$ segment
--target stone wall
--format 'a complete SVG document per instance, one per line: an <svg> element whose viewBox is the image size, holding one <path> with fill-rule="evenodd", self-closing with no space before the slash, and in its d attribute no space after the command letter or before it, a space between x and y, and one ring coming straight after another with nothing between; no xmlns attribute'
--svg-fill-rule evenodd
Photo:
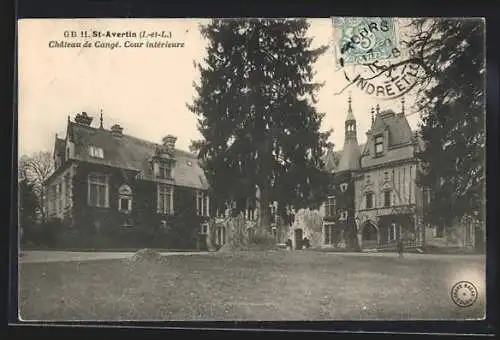
<svg viewBox="0 0 500 340"><path fill-rule="evenodd" d="M323 216L318 210L302 209L296 213L294 222L290 229L288 238L292 241L292 245L294 249L296 248L295 233L295 229L302 229L303 233L303 238L308 238L312 248L318 248L322 246L322 241L323 237L322 233L323 221Z"/></svg>

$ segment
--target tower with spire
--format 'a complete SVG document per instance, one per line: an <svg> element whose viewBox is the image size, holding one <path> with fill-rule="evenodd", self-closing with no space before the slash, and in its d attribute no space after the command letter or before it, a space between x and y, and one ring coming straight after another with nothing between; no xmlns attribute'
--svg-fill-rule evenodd
<svg viewBox="0 0 500 340"><path fill-rule="evenodd" d="M355 203L354 196L355 192L354 187L354 175L360 168L360 160L361 152L357 138L356 119L353 112L351 95L349 93L347 115L345 119L345 134L343 150L340 153L340 159L333 173L332 184L332 188L325 204L324 231L324 235L323 246L328 246L356 248L357 241L356 230L356 226L354 222Z"/></svg>
<svg viewBox="0 0 500 340"><path fill-rule="evenodd" d="M340 160L338 165L337 172L343 171L354 170L358 170L360 166L360 148L358 144L356 126L356 119L353 113L352 106L352 99L349 93L347 115L345 121L345 132L344 145Z"/></svg>

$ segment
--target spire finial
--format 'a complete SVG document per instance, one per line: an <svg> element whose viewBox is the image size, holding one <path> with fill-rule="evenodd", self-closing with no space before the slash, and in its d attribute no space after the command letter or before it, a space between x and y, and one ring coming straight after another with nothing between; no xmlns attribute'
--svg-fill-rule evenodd
<svg viewBox="0 0 500 340"><path fill-rule="evenodd" d="M103 129L103 111L101 108L100 113L100 128Z"/></svg>
<svg viewBox="0 0 500 340"><path fill-rule="evenodd" d="M378 103L376 106L376 111L377 115L378 115L380 111L380 107Z"/></svg>
<svg viewBox="0 0 500 340"><path fill-rule="evenodd" d="M352 100L351 93L349 90L348 103L348 110L347 114L346 121L351 121L355 120L355 118L353 114L352 107Z"/></svg>
<svg viewBox="0 0 500 340"><path fill-rule="evenodd" d="M401 111L404 116L405 110L405 101L404 97L402 97L401 102L402 107Z"/></svg>
<svg viewBox="0 0 500 340"><path fill-rule="evenodd" d="M374 109L372 105L371 112L371 120L373 126L374 120Z"/></svg>

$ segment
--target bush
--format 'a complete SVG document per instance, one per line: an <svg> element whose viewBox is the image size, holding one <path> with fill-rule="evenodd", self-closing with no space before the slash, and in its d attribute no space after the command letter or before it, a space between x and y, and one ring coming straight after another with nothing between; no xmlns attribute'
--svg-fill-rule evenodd
<svg viewBox="0 0 500 340"><path fill-rule="evenodd" d="M262 232L257 232L253 234L250 240L251 244L268 246L273 245L275 245L275 241L273 237L270 233L264 231Z"/></svg>
<svg viewBox="0 0 500 340"><path fill-rule="evenodd" d="M63 240L64 224L62 220L58 219L52 219L40 225L34 225L30 228L29 233L30 240L36 245L54 248L60 246L61 240Z"/></svg>

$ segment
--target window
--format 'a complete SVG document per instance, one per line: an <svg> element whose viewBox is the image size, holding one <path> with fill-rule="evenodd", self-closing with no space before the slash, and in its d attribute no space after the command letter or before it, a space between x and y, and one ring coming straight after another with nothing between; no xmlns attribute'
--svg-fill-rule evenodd
<svg viewBox="0 0 500 340"><path fill-rule="evenodd" d="M328 244L333 244L333 239L334 225L332 224L326 224L328 225L324 225L324 244L330 245Z"/></svg>
<svg viewBox="0 0 500 340"><path fill-rule="evenodd" d="M49 214L52 215L56 213L57 205L56 189L56 185L53 185L49 187Z"/></svg>
<svg viewBox="0 0 500 340"><path fill-rule="evenodd" d="M274 227L272 229L272 235L275 242L278 242L278 236L277 229L278 228Z"/></svg>
<svg viewBox="0 0 500 340"><path fill-rule="evenodd" d="M373 193L369 192L370 193L366 193L365 198L366 196L366 209L372 209L374 204L373 203Z"/></svg>
<svg viewBox="0 0 500 340"><path fill-rule="evenodd" d="M200 216L208 217L209 215L209 196L207 192L203 191L197 191L196 194L196 203L197 215Z"/></svg>
<svg viewBox="0 0 500 340"><path fill-rule="evenodd" d="M132 229L134 225L133 220L129 218L125 219L125 220L123 224L124 229Z"/></svg>
<svg viewBox="0 0 500 340"><path fill-rule="evenodd" d="M271 223L276 223L277 221L278 216L277 213L277 207L273 204L271 204L269 210L270 208L270 217Z"/></svg>
<svg viewBox="0 0 500 340"><path fill-rule="evenodd" d="M423 193L422 191L423 197L423 205L424 207L428 207L430 203L431 199L430 190L430 188L423 188Z"/></svg>
<svg viewBox="0 0 500 340"><path fill-rule="evenodd" d="M170 179L171 177L171 172L172 166L170 161L159 161L158 164L158 174L157 174L159 179Z"/></svg>
<svg viewBox="0 0 500 340"><path fill-rule="evenodd" d="M336 211L336 198L332 196L329 196L326 203L326 217L335 217Z"/></svg>
<svg viewBox="0 0 500 340"><path fill-rule="evenodd" d="M256 203L255 198L248 198L247 201L246 218L251 221L254 221L256 216L255 217L255 213Z"/></svg>
<svg viewBox="0 0 500 340"><path fill-rule="evenodd" d="M383 152L383 136L376 136L375 139L375 153L377 156L382 154Z"/></svg>
<svg viewBox="0 0 500 340"><path fill-rule="evenodd" d="M385 192L384 190L384 207L390 207L391 205L391 194L392 194L390 190L386 190Z"/></svg>
<svg viewBox="0 0 500 340"><path fill-rule="evenodd" d="M389 181L390 177L389 176L389 172L385 171L384 174L384 179L385 181Z"/></svg>
<svg viewBox="0 0 500 340"><path fill-rule="evenodd" d="M59 194L60 206L61 212L64 211L64 210L66 206L66 199L65 201L66 195L66 182L64 176L61 181L60 188L60 196Z"/></svg>
<svg viewBox="0 0 500 340"><path fill-rule="evenodd" d="M158 186L158 212L164 214L169 214L173 213L173 202L172 198L173 194L173 187L169 185L163 183L159 183Z"/></svg>
<svg viewBox="0 0 500 340"><path fill-rule="evenodd" d="M391 242L396 240L397 232L396 224L394 223L393 223L389 226L388 233L388 242Z"/></svg>
<svg viewBox="0 0 500 340"><path fill-rule="evenodd" d="M103 151L103 150L104 149L93 146L90 146L89 149L89 155L92 157L103 159L104 158Z"/></svg>
<svg viewBox="0 0 500 340"><path fill-rule="evenodd" d="M66 197L65 199L66 203L66 207L68 207L70 206L71 194L71 176L68 174L66 174L64 179L66 184L65 183L66 191Z"/></svg>
<svg viewBox="0 0 500 340"><path fill-rule="evenodd" d="M201 226L201 230L200 233L203 234L208 234L208 224L202 224Z"/></svg>
<svg viewBox="0 0 500 340"><path fill-rule="evenodd" d="M88 201L89 205L97 207L108 207L108 197L109 193L108 180L106 175L100 174L89 174L88 181Z"/></svg>
<svg viewBox="0 0 500 340"><path fill-rule="evenodd" d="M218 227L216 232L216 236L217 244L221 246L225 244L226 242L226 229L223 227Z"/></svg>
<svg viewBox="0 0 500 340"><path fill-rule="evenodd" d="M341 192L345 192L347 189L348 188L348 184L347 183L343 183L341 184L340 185L340 190Z"/></svg>
<svg viewBox="0 0 500 340"><path fill-rule="evenodd" d="M341 210L340 217L339 219L342 220L347 220L348 214L349 213L345 210L343 210L342 212Z"/></svg>
<svg viewBox="0 0 500 340"><path fill-rule="evenodd" d="M167 222L166 220L161 220L160 223L160 228L165 231L168 229Z"/></svg>
<svg viewBox="0 0 500 340"><path fill-rule="evenodd" d="M132 192L131 188L127 185L123 185L119 188L118 209L118 210L126 212L130 212L132 209Z"/></svg>

